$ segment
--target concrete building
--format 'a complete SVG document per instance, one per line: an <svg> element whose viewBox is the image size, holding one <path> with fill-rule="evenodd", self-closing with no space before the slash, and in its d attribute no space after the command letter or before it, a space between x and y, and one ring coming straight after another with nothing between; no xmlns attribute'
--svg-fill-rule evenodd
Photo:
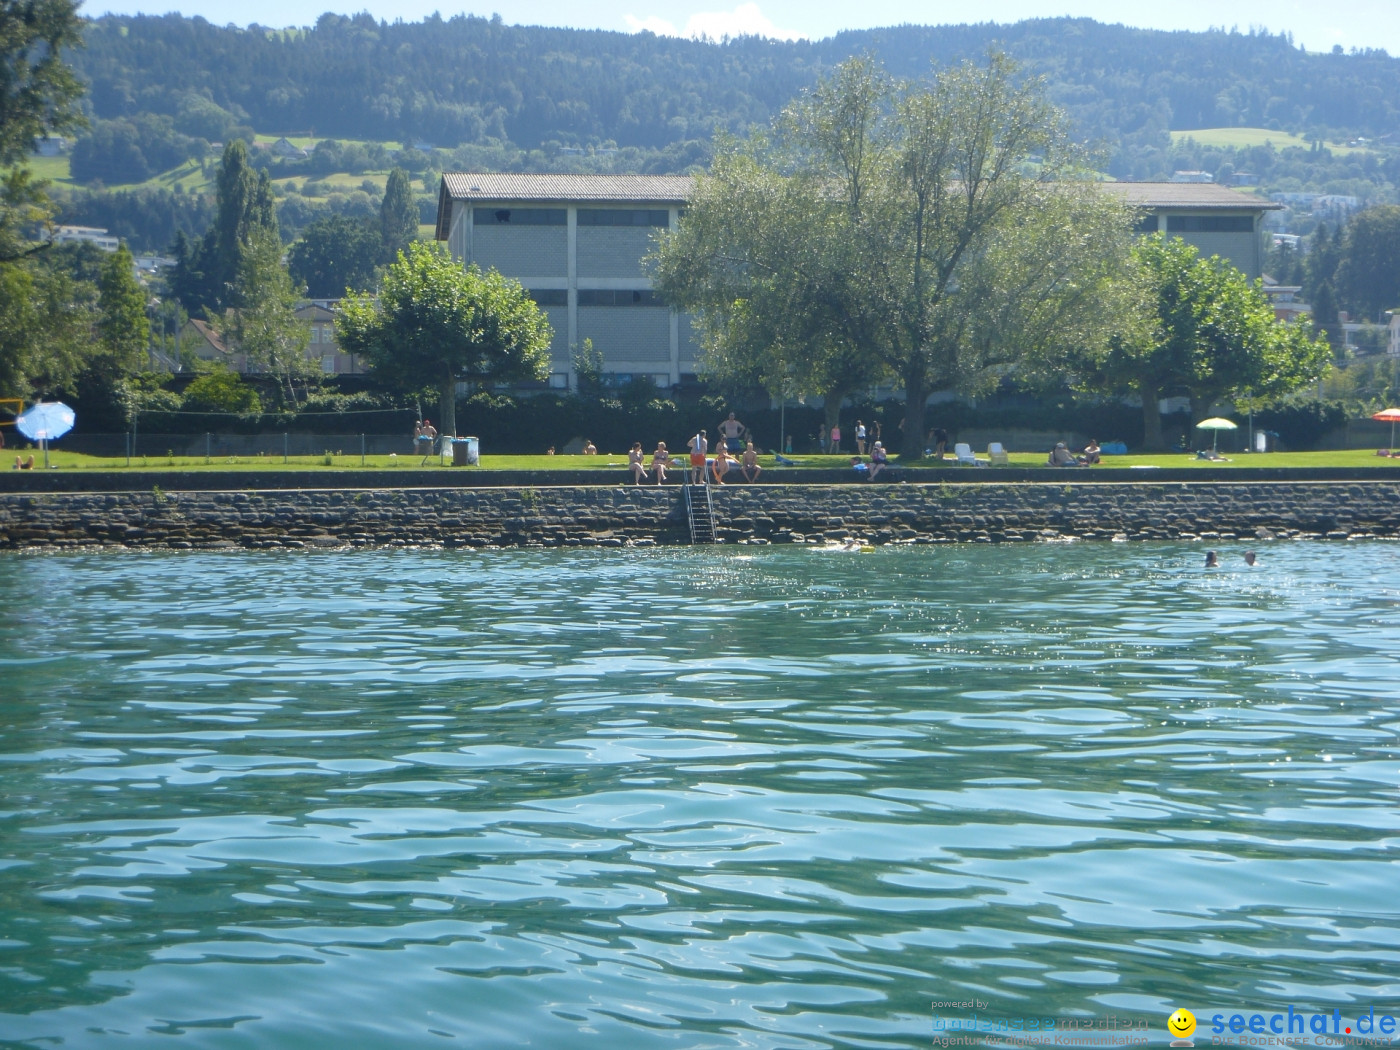
<svg viewBox="0 0 1400 1050"><path fill-rule="evenodd" d="M522 283L548 316L555 333L552 345L550 387L561 389L575 386L570 350L589 339L602 356L606 384L639 378L663 388L694 379L698 351L688 316L672 311L656 299L644 257L654 250L657 232L674 226L693 185L685 176L449 173L442 178L436 233L457 260L494 268Z"/></svg>
<svg viewBox="0 0 1400 1050"><path fill-rule="evenodd" d="M1250 194L1211 184L1118 182L1101 184L1103 189L1141 212L1136 231L1145 234L1160 232L1170 237L1178 237L1197 248L1203 256L1217 255L1234 265L1252 280L1262 277L1266 255L1262 224L1264 213L1282 208L1281 204Z"/></svg>
<svg viewBox="0 0 1400 1050"><path fill-rule="evenodd" d="M638 377L662 387L693 380L700 351L688 317L657 302L644 257L654 250L657 232L675 226L693 185L686 176L447 173L441 181L435 238L446 242L454 259L495 269L521 282L547 315L555 332L549 385L560 390L575 386L570 350L588 338L603 356L605 381L617 383ZM1263 214L1282 207L1257 196L1205 183L1103 183L1103 189L1141 211L1138 232L1181 237L1207 255L1220 255L1253 279L1261 277L1266 253L1261 228Z"/></svg>

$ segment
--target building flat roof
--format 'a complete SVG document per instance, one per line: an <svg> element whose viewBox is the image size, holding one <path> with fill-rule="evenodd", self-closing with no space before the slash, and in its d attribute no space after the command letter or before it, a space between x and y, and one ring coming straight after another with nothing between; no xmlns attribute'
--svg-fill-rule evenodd
<svg viewBox="0 0 1400 1050"><path fill-rule="evenodd" d="M451 201L488 203L511 202L598 204L614 203L635 205L644 203L681 204L688 200L695 182L690 176L625 174L608 175L541 173L467 173L444 173L440 189L436 239L445 240L448 235L447 224Z"/></svg>
<svg viewBox="0 0 1400 1050"><path fill-rule="evenodd" d="M687 176L506 173L448 173L443 175L443 187L453 200L508 201L522 200L560 202L653 202L682 203L689 198L694 180Z"/></svg>
<svg viewBox="0 0 1400 1050"><path fill-rule="evenodd" d="M1133 207L1152 208L1210 210L1222 209L1279 210L1281 205L1257 196L1214 184L1147 182L1104 182L1100 187Z"/></svg>
<svg viewBox="0 0 1400 1050"><path fill-rule="evenodd" d="M694 185L693 177L677 175L602 175L543 173L444 173L440 189L436 239L447 240L451 201L491 203L516 202L567 204L683 204L690 198ZM1193 210L1279 210L1284 206L1255 195L1212 184L1152 182L1105 182L1097 185L1130 206L1143 208Z"/></svg>

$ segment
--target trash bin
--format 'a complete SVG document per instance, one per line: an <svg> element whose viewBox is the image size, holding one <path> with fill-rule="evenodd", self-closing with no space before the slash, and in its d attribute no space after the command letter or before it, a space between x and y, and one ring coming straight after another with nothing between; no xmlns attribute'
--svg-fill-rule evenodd
<svg viewBox="0 0 1400 1050"><path fill-rule="evenodd" d="M475 465L479 463L478 441L477 437L463 437L453 439L452 452L452 466Z"/></svg>

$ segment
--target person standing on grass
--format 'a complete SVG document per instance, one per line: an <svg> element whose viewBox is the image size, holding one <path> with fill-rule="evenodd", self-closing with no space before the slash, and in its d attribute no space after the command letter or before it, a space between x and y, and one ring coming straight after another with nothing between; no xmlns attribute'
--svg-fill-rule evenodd
<svg viewBox="0 0 1400 1050"><path fill-rule="evenodd" d="M743 446L743 435L747 432L748 428L736 419L734 412L730 412L727 419L719 423L718 434L723 440L724 446L729 453L734 454L739 452Z"/></svg>
<svg viewBox="0 0 1400 1050"><path fill-rule="evenodd" d="M830 439L829 444L829 452L835 454L840 452L841 434L839 423L833 425L830 429L829 435Z"/></svg>
<svg viewBox="0 0 1400 1050"><path fill-rule="evenodd" d="M857 455L864 455L867 433L867 429L861 420L857 419L854 432L855 436Z"/></svg>
<svg viewBox="0 0 1400 1050"><path fill-rule="evenodd" d="M819 427L817 434L817 439L818 451L821 453L826 453L828 446L828 434L826 426L823 422Z"/></svg>

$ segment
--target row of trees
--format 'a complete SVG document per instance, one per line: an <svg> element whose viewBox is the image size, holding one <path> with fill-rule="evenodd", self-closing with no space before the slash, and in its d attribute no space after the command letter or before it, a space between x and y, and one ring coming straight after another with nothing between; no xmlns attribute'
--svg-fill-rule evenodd
<svg viewBox="0 0 1400 1050"><path fill-rule="evenodd" d="M551 140L655 147L770 121L793 95L852 55L874 51L896 75L917 76L931 60L948 66L998 45L1048 80L1051 99L1066 108L1078 134L1105 142L1164 147L1169 128L1278 125L1325 138L1338 131L1375 136L1392 130L1400 111L1399 61L1380 51L1349 55L1308 53L1284 36L1258 32L1170 33L1099 24L1087 19L1053 19L847 32L823 41L778 41L747 37L716 43L634 34L506 25L498 18L430 16L421 22L381 22L368 15L323 15L314 26L294 33L216 25L197 17L104 16L89 24L87 51L78 59L97 117L116 120L142 111L169 113L185 133L195 135L190 96L206 98L209 117L356 139L423 139L440 144L501 140L533 148Z"/></svg>
<svg viewBox="0 0 1400 1050"><path fill-rule="evenodd" d="M1339 337L1338 312L1345 311L1356 321L1380 323L1384 312L1400 308L1400 206L1389 205L1366 209L1335 230L1323 223L1310 238L1306 255L1284 245L1274 250L1270 259L1271 272L1281 284L1301 286L1304 299L1312 305L1315 320L1335 338Z"/></svg>
<svg viewBox="0 0 1400 1050"><path fill-rule="evenodd" d="M1302 329L1276 324L1263 296L1237 273L1198 258L1184 243L1154 240L1130 247L1128 213L1095 190L1084 159L1038 83L1021 80L1012 61L994 52L985 66L964 65L926 81L895 79L870 58L852 59L785 111L768 134L726 144L658 258L658 285L671 302L697 313L714 376L762 385L775 395L820 394L834 413L847 392L879 382L894 382L907 393L902 443L907 454L923 449L926 395L948 387L972 393L992 390L1014 373L1019 382L1136 393L1143 401L1148 444L1161 446L1158 398L1186 394L1203 408L1224 397L1273 398L1318 377L1327 364L1326 345Z"/></svg>

